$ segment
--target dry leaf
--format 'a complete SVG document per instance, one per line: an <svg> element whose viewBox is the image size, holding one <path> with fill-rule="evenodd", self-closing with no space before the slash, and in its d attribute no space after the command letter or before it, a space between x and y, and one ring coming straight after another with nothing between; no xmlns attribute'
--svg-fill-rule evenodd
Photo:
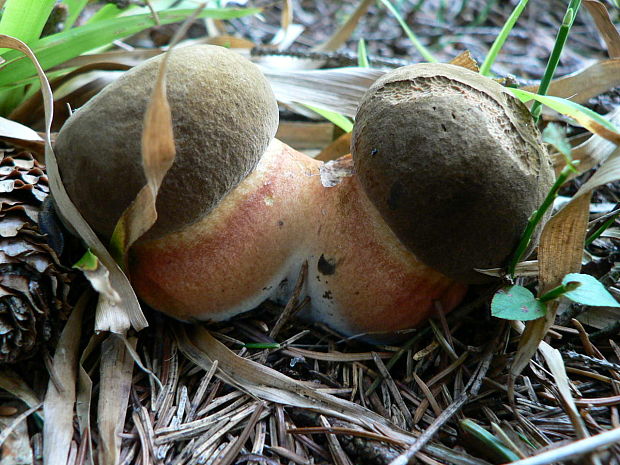
<svg viewBox="0 0 620 465"><path fill-rule="evenodd" d="M386 73L386 71L369 68L349 67L323 70L291 71L265 68L261 66L262 71L269 81L278 100L284 103L296 102L336 112L345 116L354 117L356 113L359 102L366 91L374 81Z"/></svg>
<svg viewBox="0 0 620 465"><path fill-rule="evenodd" d="M58 213L71 227L97 256L102 263L110 272L110 285L120 296L122 308L115 303L116 295L107 295L105 312L99 318L100 325L97 330L120 332L125 332L131 325L137 330L142 329L148 325L134 292L127 278L114 261L104 246L86 222L70 199L62 183L55 157L51 144L50 131L53 114L53 97L46 76L33 53L23 42L5 35L0 35L0 47L11 48L23 52L35 65L41 86L45 110L45 160L50 189L55 200ZM115 314L115 322L110 322L107 317L111 314Z"/></svg>
<svg viewBox="0 0 620 465"><path fill-rule="evenodd" d="M465 50L458 55L449 62L451 64L462 67L475 72L479 72L479 68L478 64L475 59L471 55L470 50Z"/></svg>
<svg viewBox="0 0 620 465"><path fill-rule="evenodd" d="M31 141L42 142L43 140L38 134L30 128L12 120L0 117L0 137L4 137L26 141Z"/></svg>
<svg viewBox="0 0 620 465"><path fill-rule="evenodd" d="M217 340L203 327L196 325L191 327L175 323L174 330L180 350L197 365L208 371L216 359L218 363L218 376L225 382L261 399L288 405L306 408L356 424L368 427L401 441L411 443L415 440L415 436L398 428L383 417L354 403L320 392L279 372L253 361L238 356Z"/></svg>
<svg viewBox="0 0 620 465"><path fill-rule="evenodd" d="M590 195L584 195L570 202L546 224L541 234L538 251L538 256L540 283L539 294L545 293L550 289L560 284L562 279L566 274L580 271L585 237L587 229L590 199ZM510 370L513 381L527 365L550 327L554 322L558 304L557 299L547 304L547 313L545 317L528 322L520 341L518 350ZM513 394L511 384L509 393Z"/></svg>
<svg viewBox="0 0 620 465"><path fill-rule="evenodd" d="M344 133L329 145L322 150L315 158L318 160L327 162L328 161L335 160L351 152L351 140L352 132Z"/></svg>
<svg viewBox="0 0 620 465"><path fill-rule="evenodd" d="M99 465L116 465L119 459L121 438L120 434L123 430L125 418L132 381L132 376L134 363L133 359L127 350L123 341L118 335L110 334L102 344L101 355L98 414L97 419L100 441L98 447ZM135 348L138 338L129 338L130 344Z"/></svg>
<svg viewBox="0 0 620 465"><path fill-rule="evenodd" d="M146 112L141 144L143 165L147 183L138 193L131 205L126 209L116 225L111 242L114 255L118 262L125 264L127 252L133 243L152 227L157 220L156 203L157 194L164 177L173 164L175 156L175 150L171 111L166 96L166 82L165 77L166 69L171 50L169 50L160 63L156 83L149 103Z"/></svg>
<svg viewBox="0 0 620 465"><path fill-rule="evenodd" d="M81 337L82 321L83 312L88 299L83 295L74 308L61 334L55 353L53 361L53 376L56 378L49 381L43 407L45 418L43 434L43 459L45 464L63 464L67 462L74 431L73 424L76 394L78 351ZM55 383L60 383L59 387Z"/></svg>
<svg viewBox="0 0 620 465"><path fill-rule="evenodd" d="M620 34L613 23L611 19L608 11L604 4L596 0L584 0L584 4L592 16L599 31L606 44L610 58L620 58Z"/></svg>
<svg viewBox="0 0 620 465"><path fill-rule="evenodd" d="M348 40L358 24L361 18L365 15L369 8L373 4L373 0L362 0L347 20L328 40L312 49L313 51L326 52L332 52L338 50Z"/></svg>
<svg viewBox="0 0 620 465"><path fill-rule="evenodd" d="M28 429L28 422L25 420L27 415L17 413L10 416L0 416L0 463L10 465L29 465L34 463L33 451L30 442L30 437Z"/></svg>
<svg viewBox="0 0 620 465"><path fill-rule="evenodd" d="M592 168L608 159L612 154L616 153L620 150L617 145L600 136L594 134L573 149L571 153L572 158L579 161L578 170L582 173ZM565 157L560 154L556 154L554 161L554 167L557 175L562 170L566 163ZM611 123L617 126L620 125L620 106L606 116Z"/></svg>
<svg viewBox="0 0 620 465"><path fill-rule="evenodd" d="M598 62L575 73L556 79L552 81L548 90L547 95L555 96L569 99L574 102L582 104L594 97L611 89L620 85L620 59L610 59L604 61ZM523 89L532 92L537 92L538 86L525 86Z"/></svg>

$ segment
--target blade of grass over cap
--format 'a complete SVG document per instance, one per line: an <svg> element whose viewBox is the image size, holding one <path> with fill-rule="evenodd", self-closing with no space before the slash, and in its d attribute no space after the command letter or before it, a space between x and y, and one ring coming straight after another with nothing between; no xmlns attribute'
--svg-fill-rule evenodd
<svg viewBox="0 0 620 465"><path fill-rule="evenodd" d="M520 89L510 88L509 90L518 98L525 103L533 100L537 103L543 104L556 111L572 118L591 132L600 136L620 146L620 129L604 117L590 109L566 99L556 97L537 94Z"/></svg>
<svg viewBox="0 0 620 465"><path fill-rule="evenodd" d="M127 265L126 261L127 253L132 244L151 228L157 220L156 201L157 195L166 174L172 166L176 156L171 109L167 98L166 85L166 73L169 59L176 45L185 34L206 4L202 4L184 23L182 27L176 32L159 66L154 87L145 114L141 142L142 162L147 183L138 193L128 208L124 211L115 228L110 243L110 248L113 256L126 273Z"/></svg>
<svg viewBox="0 0 620 465"><path fill-rule="evenodd" d="M538 90L538 95L546 95L550 84L559 62L561 54L578 11L581 5L581 0L571 0L566 12L561 26L558 32L554 46ZM541 111L541 101L535 101L531 108L531 112L536 122L538 121Z"/></svg>
<svg viewBox="0 0 620 465"><path fill-rule="evenodd" d="M486 76L490 76L490 70L504 44L508 37L516 22L525 8L529 0L521 0L517 5L503 26L500 32L496 38L485 58L485 59L480 68L480 74Z"/></svg>
<svg viewBox="0 0 620 465"><path fill-rule="evenodd" d="M438 61L426 47L421 43L417 37L409 27L404 20L396 8L391 4L389 0L381 0L381 2L395 18L399 23L410 40L414 46L426 61L431 62L436 62Z"/></svg>

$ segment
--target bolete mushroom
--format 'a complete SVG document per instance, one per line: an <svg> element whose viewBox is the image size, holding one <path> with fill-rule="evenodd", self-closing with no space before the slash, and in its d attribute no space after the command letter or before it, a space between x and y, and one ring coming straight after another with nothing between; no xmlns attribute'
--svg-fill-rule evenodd
<svg viewBox="0 0 620 465"><path fill-rule="evenodd" d="M489 279L474 270L504 266L516 247L532 212L539 207L554 182L554 173L547 153L527 108L500 84L465 68L449 64L417 64L396 69L377 80L365 95L359 107L352 138L352 151L358 176L366 193L387 223L404 245L426 264L462 282L478 283Z"/></svg>
<svg viewBox="0 0 620 465"><path fill-rule="evenodd" d="M152 307L181 320L222 320L253 308L266 299L286 300L303 263L307 260L309 272L304 288L312 303L303 310L305 318L324 323L345 334L391 332L419 325L433 313L439 301L447 312L460 302L468 286L445 275L451 270L437 271L411 252L409 242L401 242L397 236L410 237L397 227L395 233L388 225L393 215L382 211L381 195L372 192L378 183L392 181L370 174L371 164L360 165L363 176L345 176L333 187L324 187L319 174L322 163L296 151L273 138L277 122L277 104L269 86L259 69L230 50L212 46L193 46L173 52L167 71L167 92L172 111L177 159L164 180L157 204L160 217L154 228L131 248L129 262L131 280L139 296ZM135 67L72 115L58 135L56 149L61 173L69 194L98 233L107 240L116 221L144 183L139 148L143 116L161 56ZM366 113L378 86L373 87L361 108L362 132L356 131L355 157L372 145L371 158L388 147L364 143L360 135L369 136L372 123ZM529 157L545 153L531 128L532 148L517 153ZM505 97L504 111L517 112L525 120L522 105ZM435 220L426 210L418 217L408 219L412 224ZM453 84L450 95L458 97L457 86L469 87L466 78ZM497 119L499 110L491 104L477 104L482 115L492 107ZM420 196L441 195L423 189L438 184L421 184ZM450 180L463 187L465 180L453 171ZM359 180L370 181L370 200ZM522 130L513 126L501 127L508 132ZM507 149L496 156L512 156ZM451 248L462 246L448 239ZM495 204L502 218L508 216ZM451 231L437 231L437 238ZM539 161L543 172L547 160ZM417 146L403 143L415 152ZM517 157L515 163L530 163ZM539 196L540 185L532 195ZM497 214L491 206L488 215ZM376 131L387 130L385 124Z"/></svg>

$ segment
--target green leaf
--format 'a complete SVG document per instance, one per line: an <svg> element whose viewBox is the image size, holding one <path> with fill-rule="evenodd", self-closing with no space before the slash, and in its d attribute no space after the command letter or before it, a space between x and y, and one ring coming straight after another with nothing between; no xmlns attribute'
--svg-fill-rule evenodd
<svg viewBox="0 0 620 465"><path fill-rule="evenodd" d="M564 296L577 303L590 306L620 307L620 304L614 298L598 280L592 276L586 274L572 273L566 275L561 283L565 286L578 286L573 289L565 293Z"/></svg>
<svg viewBox="0 0 620 465"><path fill-rule="evenodd" d="M304 105L335 125L339 127L346 132L351 132L353 128L353 124L347 117L342 115L342 114L319 108L309 105Z"/></svg>
<svg viewBox="0 0 620 465"><path fill-rule="evenodd" d="M549 123L542 133L543 142L550 144L556 148L559 152L563 154L568 163L571 159L572 147L566 135L566 131L559 125L555 123Z"/></svg>
<svg viewBox="0 0 620 465"><path fill-rule="evenodd" d="M537 319L543 317L546 312L546 305L536 299L532 292L522 286L514 285L504 287L496 292L492 300L491 307L492 315L499 318L511 320L527 321Z"/></svg>
<svg viewBox="0 0 620 465"><path fill-rule="evenodd" d="M102 20L46 37L33 44L32 48L44 70L61 64L72 58L99 47L110 44L114 40L132 35L155 25L151 14L139 15ZM8 61L0 67L0 86L8 86L35 76L35 70L29 60L25 60L22 54L11 51L2 56ZM258 13L261 9L247 9L224 8L220 9L205 9L197 16L201 18L231 19ZM183 21L196 11L188 9L177 9L159 12L159 18L162 25Z"/></svg>
<svg viewBox="0 0 620 465"><path fill-rule="evenodd" d="M71 28L85 7L89 0L63 0L62 4L65 4L68 10L68 14L64 24L65 29Z"/></svg>
<svg viewBox="0 0 620 465"><path fill-rule="evenodd" d="M8 35L18 39L29 45L38 39L53 8L56 0L8 0L5 5L0 24L0 34ZM2 49L3 52L8 49Z"/></svg>
<svg viewBox="0 0 620 465"><path fill-rule="evenodd" d="M358 42L358 46L357 50L358 56L358 65L359 67L368 68L370 67L368 58L367 53L366 44L363 38L360 38Z"/></svg>
<svg viewBox="0 0 620 465"><path fill-rule="evenodd" d="M484 450L494 458L497 463L503 463L517 461L520 457L502 443L498 438L470 419L464 419L459 422L459 426L468 434L470 439L476 442L481 449Z"/></svg>
<svg viewBox="0 0 620 465"><path fill-rule="evenodd" d="M479 70L480 74L485 76L489 76L491 67L495 61L496 58L521 14L525 8L529 0L520 0L503 26L502 29L496 38Z"/></svg>
<svg viewBox="0 0 620 465"><path fill-rule="evenodd" d="M89 248L80 259L80 260L73 265L73 269L74 268L84 271L95 271L99 266L99 261L97 257Z"/></svg>
<svg viewBox="0 0 620 465"><path fill-rule="evenodd" d="M433 56L431 52L427 50L425 46L421 43L417 37L409 27L403 18L395 7L391 4L389 0L380 0L387 10L388 9L398 22L414 46L425 60L429 62L437 62L438 60Z"/></svg>
<svg viewBox="0 0 620 465"><path fill-rule="evenodd" d="M557 97L540 95L520 89L512 88L508 88L513 94L523 102L526 103L532 100L539 102L558 112L574 119L580 124L590 131L617 143L620 141L620 130L609 121L597 113L583 106L566 99Z"/></svg>
<svg viewBox="0 0 620 465"><path fill-rule="evenodd" d="M279 343L247 343L243 346L248 349L278 349L281 347Z"/></svg>

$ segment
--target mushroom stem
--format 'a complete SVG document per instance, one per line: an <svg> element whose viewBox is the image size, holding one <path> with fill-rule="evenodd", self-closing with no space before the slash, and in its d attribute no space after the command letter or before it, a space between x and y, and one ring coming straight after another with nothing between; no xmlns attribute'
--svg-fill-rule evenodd
<svg viewBox="0 0 620 465"><path fill-rule="evenodd" d="M434 312L435 301L440 301L444 310L449 311L461 300L466 288L423 264L398 241L364 193L356 176L345 177L335 187L327 188L322 185L319 174L320 163L274 139L253 172L206 217L182 231L137 244L132 250L130 261L131 275L138 295L153 307L179 319L220 321L253 308L266 299L287 300L302 263L307 260L310 267L304 291L311 299L311 306L300 315L308 320L321 322L345 334L394 332L419 325Z"/></svg>

